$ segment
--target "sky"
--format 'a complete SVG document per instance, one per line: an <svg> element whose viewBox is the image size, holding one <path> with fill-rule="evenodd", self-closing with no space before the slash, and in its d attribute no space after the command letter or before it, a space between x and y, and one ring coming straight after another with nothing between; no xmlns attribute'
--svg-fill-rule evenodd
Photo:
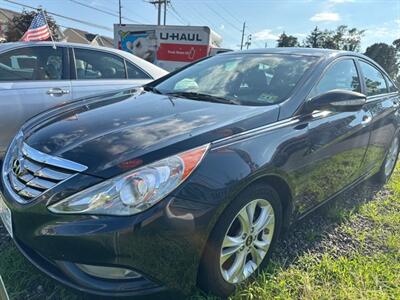
<svg viewBox="0 0 400 300"><path fill-rule="evenodd" d="M207 25L223 37L223 47L237 49L240 45L243 23L246 22L245 41L249 33L253 36L250 48L274 47L278 37L283 31L297 37L301 41L316 25L321 29L333 29L342 24L366 30L361 44L363 52L370 44L378 42L392 43L395 39L400 38L400 0L171 0L171 4L167 10L167 25ZM112 37L113 33L112 28L114 23L118 23L118 0L10 0L18 3L36 7L41 6L49 12L85 21L91 24L84 24L58 17L54 17L59 25L66 27L73 27ZM122 8L123 23L157 24L157 9L147 0L121 0ZM0 7L18 11L22 11L22 6L11 3L4 0L0 0ZM82 3L91 7L84 7Z"/></svg>

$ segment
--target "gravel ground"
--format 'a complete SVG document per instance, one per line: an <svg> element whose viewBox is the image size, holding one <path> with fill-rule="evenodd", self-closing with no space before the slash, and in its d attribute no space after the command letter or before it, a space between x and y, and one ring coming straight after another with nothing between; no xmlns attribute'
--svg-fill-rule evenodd
<svg viewBox="0 0 400 300"><path fill-rule="evenodd" d="M319 256L328 253L335 257L347 255L361 250L362 255L368 255L378 250L383 251L372 241L366 244L360 250L360 242L354 239L345 229L347 227L363 230L374 227L374 222L356 213L359 206L372 200L386 199L390 195L390 191L382 187L376 186L366 182L352 190L343 194L297 223L292 227L279 243L277 249L273 255L272 260L284 266L288 266L295 263L298 257L306 253L316 254ZM12 242L6 233L4 227L0 223L0 252ZM36 295L34 299L39 299L36 296L42 294L37 290L40 286L26 294ZM350 213L353 217L349 218Z"/></svg>

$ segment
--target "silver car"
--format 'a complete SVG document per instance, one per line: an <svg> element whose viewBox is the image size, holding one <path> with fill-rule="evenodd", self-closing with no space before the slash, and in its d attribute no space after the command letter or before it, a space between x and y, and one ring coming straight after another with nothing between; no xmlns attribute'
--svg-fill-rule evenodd
<svg viewBox="0 0 400 300"><path fill-rule="evenodd" d="M79 98L112 90L142 85L167 74L168 72L154 65L131 54L115 49L68 43L56 43L55 50L52 42L41 42L23 43L19 42L0 44L0 161L12 138L24 122L33 116L52 107L60 105Z"/></svg>

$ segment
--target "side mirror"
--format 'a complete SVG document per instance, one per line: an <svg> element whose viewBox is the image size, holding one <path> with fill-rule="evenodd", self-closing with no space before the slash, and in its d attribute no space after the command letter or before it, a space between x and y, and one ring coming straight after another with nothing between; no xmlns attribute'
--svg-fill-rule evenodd
<svg viewBox="0 0 400 300"><path fill-rule="evenodd" d="M362 107L366 102L367 99L365 95L360 93L346 90L342 90L336 89L319 95L312 98L307 102L305 107L307 112L311 112L317 110L342 111L356 111L362 108Z"/></svg>

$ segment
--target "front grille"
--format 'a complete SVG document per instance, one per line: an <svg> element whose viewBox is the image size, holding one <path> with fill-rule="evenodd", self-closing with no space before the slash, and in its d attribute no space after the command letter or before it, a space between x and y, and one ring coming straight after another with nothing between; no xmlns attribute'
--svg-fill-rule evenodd
<svg viewBox="0 0 400 300"><path fill-rule="evenodd" d="M18 202L23 203L28 203L53 187L77 174L87 169L87 167L71 161L48 155L37 150L24 143L13 143L7 154L3 171L4 180L9 189L14 193Z"/></svg>

